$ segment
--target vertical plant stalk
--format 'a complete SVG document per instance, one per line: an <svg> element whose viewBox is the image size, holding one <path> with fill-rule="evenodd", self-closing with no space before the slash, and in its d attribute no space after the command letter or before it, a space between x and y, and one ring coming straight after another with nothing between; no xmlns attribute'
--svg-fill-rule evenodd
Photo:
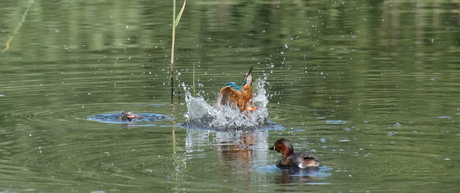
<svg viewBox="0 0 460 193"><path fill-rule="evenodd" d="M178 24L185 8L186 2L186 0L185 0L179 13L176 18L176 2L177 1L173 0L173 16L172 35L172 42L171 51L170 70L170 76L171 94L171 103L173 103L174 87L173 74L174 76L174 61L175 39L175 35L176 27Z"/></svg>
<svg viewBox="0 0 460 193"><path fill-rule="evenodd" d="M193 75L193 78L192 76L193 83L192 88L193 86L193 91L194 95L196 95L195 91L196 93L195 88L195 63L193 63L193 73L192 71Z"/></svg>
<svg viewBox="0 0 460 193"><path fill-rule="evenodd" d="M25 22L25 19L31 6L34 2L33 0L29 0L29 2L27 3L29 3L27 8L23 15L21 20L18 25L15 29L13 33L13 35L10 35L8 40L7 41L5 45L5 48L1 51L3 52L7 51L10 47L10 43L11 43L14 37L14 35L16 35L24 22Z"/></svg>
<svg viewBox="0 0 460 193"><path fill-rule="evenodd" d="M175 36L176 26L177 26L179 22L185 7L186 1L187 0L184 0L184 2L180 12L179 13L176 18L176 0L173 0L173 15L172 34L172 41L171 52L170 71L170 75L171 95L171 112L175 112L174 111L175 108L173 104L174 88L173 76L174 74L174 58L175 40ZM173 148L173 155L176 155L176 147L177 143L176 138L175 131L173 128L172 132ZM178 81L178 89L180 86L180 81Z"/></svg>

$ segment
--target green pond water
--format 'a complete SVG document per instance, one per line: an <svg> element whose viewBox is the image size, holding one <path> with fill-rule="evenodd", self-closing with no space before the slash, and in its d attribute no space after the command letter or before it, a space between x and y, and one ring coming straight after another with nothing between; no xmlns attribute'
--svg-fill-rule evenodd
<svg viewBox="0 0 460 193"><path fill-rule="evenodd" d="M236 1L188 1L177 30L173 86L169 81L170 76L172 1L111 1L107 0L79 1L6 0L0 2L0 134L0 192L280 192L459 192L460 166L460 21L459 2L434 0L430 1ZM199 112L203 109L188 108L185 89L204 103L212 105L220 88L227 82L233 81L239 84L252 65L255 82L263 83L255 93L267 99L266 112L273 125L253 130L231 131L207 129L188 129L180 126L188 112ZM276 168L275 163L280 154L267 148L281 137L289 138L296 150L310 151L322 161L323 169L309 174L290 173ZM91 115L119 113L125 111L164 115L167 119L126 124L88 120Z"/></svg>

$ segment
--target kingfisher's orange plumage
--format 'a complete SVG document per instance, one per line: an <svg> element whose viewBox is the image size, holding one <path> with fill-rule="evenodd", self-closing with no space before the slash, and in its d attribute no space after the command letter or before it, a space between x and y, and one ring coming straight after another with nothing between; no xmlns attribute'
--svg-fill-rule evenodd
<svg viewBox="0 0 460 193"><path fill-rule="evenodd" d="M221 89L218 96L216 101L216 105L218 108L223 105L225 106L229 106L236 109L240 109L240 112L246 111L251 111L257 109L256 107L252 107L252 96L253 98L252 89L252 66L250 71L245 74L243 84L241 87L237 86L234 82L230 82L224 85Z"/></svg>

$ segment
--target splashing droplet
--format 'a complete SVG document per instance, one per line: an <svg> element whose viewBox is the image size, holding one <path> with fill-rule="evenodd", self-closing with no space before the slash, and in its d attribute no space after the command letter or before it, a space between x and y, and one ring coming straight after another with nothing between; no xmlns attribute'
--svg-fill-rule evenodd
<svg viewBox="0 0 460 193"><path fill-rule="evenodd" d="M186 92L186 97L185 99L187 107L187 112L184 116L187 120L184 126L191 128L212 129L228 129L251 128L255 128L267 125L268 110L266 106L268 102L264 86L266 82L262 79L258 79L255 84L253 100L253 106L258 108L250 113L246 112L240 113L238 109L234 109L225 106L219 110L213 106L208 104L202 96L193 97L187 88L183 85Z"/></svg>

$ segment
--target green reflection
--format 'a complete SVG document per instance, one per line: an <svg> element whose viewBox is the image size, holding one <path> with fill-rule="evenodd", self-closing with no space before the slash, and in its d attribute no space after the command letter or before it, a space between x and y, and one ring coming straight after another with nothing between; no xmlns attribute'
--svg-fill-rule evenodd
<svg viewBox="0 0 460 193"><path fill-rule="evenodd" d="M2 137L0 151L0 191L21 192L32 190L44 192L90 191L171 192L235 191L270 192L281 190L335 192L391 191L406 192L418 191L447 192L458 190L457 177L458 146L459 86L459 4L454 2L430 1L189 1L177 33L174 80L191 85L194 62L198 94L212 103L220 87L226 82L240 80L250 66L254 66L254 78L267 78L270 119L284 126L286 130L269 130L266 141L270 144L280 137L289 138L301 150L314 150L324 165L332 168L331 175L310 180L289 178L289 186L281 185L284 181L282 172L269 170L278 158L276 152L245 160L248 151L232 154L238 144L223 145L216 140L218 133L208 132L187 141L187 130L171 126L182 122L185 109L183 91L173 90L175 97L172 105L170 100L169 71L172 3L168 1L33 1L10 1L0 1L0 49L10 48L0 54L0 105L0 133ZM155 126L138 126L127 130L115 124L104 124L85 120L89 115L118 112L129 110L138 113L155 113L175 116L176 119L155 122ZM252 148L251 153L264 152Z"/></svg>

